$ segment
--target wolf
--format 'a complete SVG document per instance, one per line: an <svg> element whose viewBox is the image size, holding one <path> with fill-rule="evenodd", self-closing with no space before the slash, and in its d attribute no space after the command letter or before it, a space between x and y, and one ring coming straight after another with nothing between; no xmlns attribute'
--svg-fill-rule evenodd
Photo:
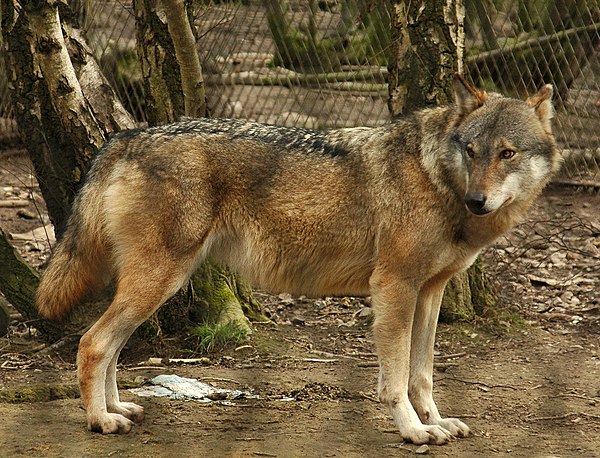
<svg viewBox="0 0 600 458"><path fill-rule="evenodd" d="M417 444L443 444L456 437L469 435L469 427L459 419L441 417L433 397L434 340L439 309L446 282L455 274L469 267L482 248L515 225L560 165L560 156L551 129L553 88L549 84L525 101L478 90L457 74L454 83L455 102L448 106L422 109L383 126L319 131L263 125L249 121L218 119L188 119L165 126L138 129L118 134L100 150L73 206L65 234L57 245L37 291L37 305L42 316L59 320L88 294L114 280L116 288L112 304L80 340L77 358L79 384L89 430L104 433L126 433L144 418L143 407L120 400L115 379L118 355L133 331L185 284L200 262L206 259L229 266L256 285L269 290L309 296L371 295L374 313L373 333L380 366L378 397L388 407L402 438Z"/></svg>

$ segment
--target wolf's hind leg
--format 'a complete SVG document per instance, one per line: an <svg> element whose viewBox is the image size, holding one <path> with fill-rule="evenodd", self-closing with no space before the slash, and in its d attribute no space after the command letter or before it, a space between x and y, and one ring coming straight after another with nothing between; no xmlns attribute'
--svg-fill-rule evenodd
<svg viewBox="0 0 600 458"><path fill-rule="evenodd" d="M434 345L438 316L446 281L435 281L424 285L420 292L412 330L411 355L409 387L409 398L421 421L425 424L441 426L455 437L464 437L469 435L470 431L469 427L459 419L453 418L442 418L433 398L433 379Z"/></svg>
<svg viewBox="0 0 600 458"><path fill-rule="evenodd" d="M180 288L189 276L195 264L194 259L175 259L168 253L162 250L150 250L146 247L136 247L135 255L127 257L126 262L121 263L121 274L117 283L117 290L112 303L101 317L81 339L77 360L82 401L87 412L88 429L105 434L116 433L127 433L133 425L133 420L140 420L144 411L133 403L123 403L119 401L116 385L116 364L119 352L136 328L148 318L160 305Z"/></svg>
<svg viewBox="0 0 600 458"><path fill-rule="evenodd" d="M132 402L126 402L120 401L117 384L116 375L116 369L119 356L122 349L121 347L115 354L108 367L106 375L106 381L105 385L106 393L107 411L110 412L119 414L138 424L142 422L144 417L144 408Z"/></svg>

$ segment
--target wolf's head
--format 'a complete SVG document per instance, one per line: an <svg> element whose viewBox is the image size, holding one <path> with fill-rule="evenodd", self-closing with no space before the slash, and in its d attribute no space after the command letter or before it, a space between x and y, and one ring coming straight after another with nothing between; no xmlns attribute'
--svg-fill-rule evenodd
<svg viewBox="0 0 600 458"><path fill-rule="evenodd" d="M471 213L482 216L519 201L530 201L548 181L550 177L560 166L560 158L551 129L551 121L554 112L551 100L553 94L552 85L545 85L538 93L524 101L503 97L497 94L488 94L471 86L458 75L455 80L456 107L460 120L450 138L450 148L456 160L462 162L467 172L467 185L465 204Z"/></svg>

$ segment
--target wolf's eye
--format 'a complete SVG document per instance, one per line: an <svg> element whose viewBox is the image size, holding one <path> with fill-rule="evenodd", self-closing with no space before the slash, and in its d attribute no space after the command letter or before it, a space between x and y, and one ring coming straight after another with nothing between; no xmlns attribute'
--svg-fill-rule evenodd
<svg viewBox="0 0 600 458"><path fill-rule="evenodd" d="M473 158L475 153L474 150L473 145L469 143L469 144L466 145L466 149L465 150L468 157L472 159Z"/></svg>
<svg viewBox="0 0 600 458"><path fill-rule="evenodd" d="M499 157L502 159L510 159L516 155L515 151L509 149L505 149L500 152Z"/></svg>

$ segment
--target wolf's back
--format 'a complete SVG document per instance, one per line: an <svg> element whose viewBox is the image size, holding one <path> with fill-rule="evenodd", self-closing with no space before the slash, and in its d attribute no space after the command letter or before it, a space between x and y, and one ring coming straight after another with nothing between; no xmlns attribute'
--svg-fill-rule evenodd
<svg viewBox="0 0 600 458"><path fill-rule="evenodd" d="M63 317L90 292L104 284L107 272L106 267L108 258L106 237L103 221L103 202L104 188L101 177L92 175L75 200L65 233L57 245L47 268L43 274L36 293L36 304L41 315L49 319L59 319Z"/></svg>

